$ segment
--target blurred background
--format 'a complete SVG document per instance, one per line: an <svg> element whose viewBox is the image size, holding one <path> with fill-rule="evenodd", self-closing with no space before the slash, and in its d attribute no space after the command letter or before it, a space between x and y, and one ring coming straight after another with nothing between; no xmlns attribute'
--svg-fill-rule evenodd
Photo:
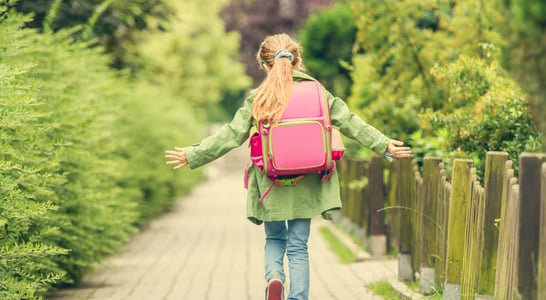
<svg viewBox="0 0 546 300"><path fill-rule="evenodd" d="M453 158L473 158L480 177L486 151L507 151L514 163L522 152L545 152L546 120L546 2L539 0L458 0L181 0L0 0L0 148L0 172L0 225L5 229L0 235L2 257L8 258L0 267L1 299L35 299L55 286L77 283L92 264L115 250L150 220L171 207L175 198L188 192L202 177L200 171L174 176L164 164L163 150L198 143L210 123L228 122L250 89L258 85L264 76L254 57L261 41L269 34L287 32L302 44L304 64L308 73L321 81L333 93L347 102L351 110L392 138L403 140L412 147L418 162L425 156L439 156L448 168ZM347 140L349 155L367 157L372 153Z"/></svg>

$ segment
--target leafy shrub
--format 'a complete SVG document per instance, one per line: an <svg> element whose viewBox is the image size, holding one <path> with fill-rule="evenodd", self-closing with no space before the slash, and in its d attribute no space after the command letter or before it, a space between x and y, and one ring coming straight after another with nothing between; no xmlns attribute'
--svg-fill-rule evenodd
<svg viewBox="0 0 546 300"><path fill-rule="evenodd" d="M355 46L358 52L353 58L354 69L353 76L354 83L349 103L351 108L371 124L381 129L390 136L406 141L410 135L419 130L420 126L418 115L424 109L441 110L445 104L445 93L436 83L430 72L436 63L442 65L452 63L462 54L472 56L478 53L478 43L487 42L496 44L501 42L499 34L492 30L490 16L486 13L491 10L491 3L481 2L479 6L473 1L423 1L419 0L397 1L384 1L380 0L360 1L351 1L354 10L359 16L357 37Z"/></svg>
<svg viewBox="0 0 546 300"><path fill-rule="evenodd" d="M29 18L14 12L8 12L9 16L0 20L0 114L0 237L0 299L40 299L42 294L56 284L78 282L87 271L107 254L116 250L143 224L172 205L176 197L186 192L200 177L198 172L192 172L192 176L175 176L164 163L163 150L172 148L173 144L186 145L196 140L202 127L189 103L182 103L166 88L141 81L134 81L108 67L110 60L99 48L90 48L88 43L73 40L73 29L50 33L44 33L22 28Z"/></svg>
<svg viewBox="0 0 546 300"><path fill-rule="evenodd" d="M439 86L446 91L447 98L444 110L425 113L422 120L423 124L430 123L425 127L435 135L446 131L448 135L440 149L449 154L447 158L464 157L473 159L480 175L483 171L486 151L503 151L508 152L510 157L517 167L519 153L538 151L540 147L541 136L533 122L526 96L511 79L507 77L494 54L497 49L489 45L482 45L484 52L484 58L474 58L462 56L455 62L446 66L437 66L431 71Z"/></svg>
<svg viewBox="0 0 546 300"><path fill-rule="evenodd" d="M309 72L318 79L333 93L337 96L345 99L349 94L352 81L350 74L349 64L351 60L353 46L356 35L356 19L351 10L351 5L347 2L336 2L331 8L314 13L309 16L298 33L298 38L302 45L303 49L303 61L306 68Z"/></svg>

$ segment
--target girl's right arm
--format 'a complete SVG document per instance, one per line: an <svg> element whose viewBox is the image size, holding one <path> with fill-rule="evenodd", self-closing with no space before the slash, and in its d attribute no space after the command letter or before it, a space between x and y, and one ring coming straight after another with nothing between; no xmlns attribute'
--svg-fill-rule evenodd
<svg viewBox="0 0 546 300"><path fill-rule="evenodd" d="M252 98L248 97L241 108L236 112L231 122L223 125L219 132L204 139L199 143L189 147L175 147L175 151L166 151L166 158L176 159L166 164L176 164L174 168L178 169L186 165L193 169L209 163L225 154L231 150L241 145L248 139L250 130L252 126L252 119L251 108Z"/></svg>

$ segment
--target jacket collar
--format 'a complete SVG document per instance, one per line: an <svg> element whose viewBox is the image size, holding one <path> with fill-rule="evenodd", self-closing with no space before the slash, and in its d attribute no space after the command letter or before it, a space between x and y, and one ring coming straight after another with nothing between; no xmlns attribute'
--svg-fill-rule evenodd
<svg viewBox="0 0 546 300"><path fill-rule="evenodd" d="M309 80L316 81L316 79L305 73L301 71L297 70L292 70L292 74L293 78L297 81L304 80Z"/></svg>

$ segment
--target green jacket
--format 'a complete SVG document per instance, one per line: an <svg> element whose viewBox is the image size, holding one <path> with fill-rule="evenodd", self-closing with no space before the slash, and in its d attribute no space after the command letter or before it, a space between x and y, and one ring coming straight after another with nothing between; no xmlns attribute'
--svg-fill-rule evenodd
<svg viewBox="0 0 546 300"><path fill-rule="evenodd" d="M340 191L337 171L328 180L321 182L319 174L307 174L296 186L274 186L269 194L261 204L258 200L271 184L271 180L258 169L252 165L248 171L247 214L248 219L254 223L260 224L264 221L275 221L302 218L312 218L321 214L341 207ZM229 151L243 144L248 138L253 129L254 123L251 112L251 105L254 97L253 93L245 99L243 106L238 110L230 123L224 125L218 133L206 138L199 144L184 149L190 168L193 169L206 164L220 157ZM328 96L332 122L333 126L338 128L341 133L379 154L383 154L387 147L389 138L351 112L343 101L328 92ZM298 71L293 71L294 81L309 80L315 80L308 75Z"/></svg>

